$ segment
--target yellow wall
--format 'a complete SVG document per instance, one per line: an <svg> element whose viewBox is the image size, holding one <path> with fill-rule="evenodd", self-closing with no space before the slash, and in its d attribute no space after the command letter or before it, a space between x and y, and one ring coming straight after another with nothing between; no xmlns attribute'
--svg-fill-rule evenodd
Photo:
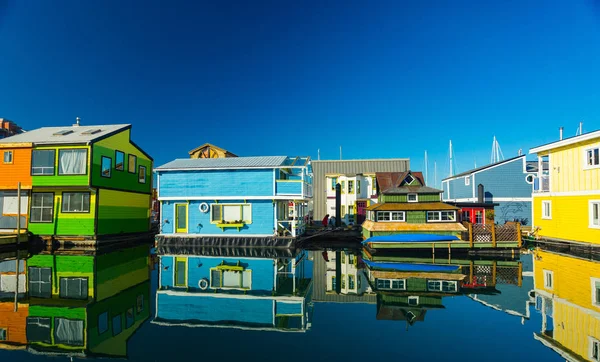
<svg viewBox="0 0 600 362"><path fill-rule="evenodd" d="M593 147L600 147L600 138L583 142L555 149L550 151L550 168L551 192L568 192L590 190L600 190L600 168L596 168L587 170L584 169L585 157L584 151L588 148ZM547 154L547 152L539 154Z"/></svg>
<svg viewBox="0 0 600 362"><path fill-rule="evenodd" d="M579 355L585 359L589 359L590 337L600 340L600 307L593 305L592 300L592 278L600 278L600 263L575 258L537 250L535 254L534 263L534 283L537 294L549 295L552 299L553 309L553 339L564 347ZM543 270L553 271L553 286L551 290L544 287Z"/></svg>
<svg viewBox="0 0 600 362"><path fill-rule="evenodd" d="M576 241L600 244L600 229L589 227L589 200L600 200L600 192L596 195L574 196L552 196L534 195L533 199L534 219L534 226L540 228L538 235L544 237ZM551 213L552 219L542 219L542 201L551 200Z"/></svg>

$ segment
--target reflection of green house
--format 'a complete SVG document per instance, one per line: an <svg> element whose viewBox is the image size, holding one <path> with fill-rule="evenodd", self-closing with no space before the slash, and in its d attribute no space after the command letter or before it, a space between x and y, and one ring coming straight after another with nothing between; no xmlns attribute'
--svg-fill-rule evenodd
<svg viewBox="0 0 600 362"><path fill-rule="evenodd" d="M127 356L127 341L149 316L149 296L150 292L148 246L140 246L98 255L36 255L28 260L28 283L30 295L30 307L27 322L27 337L32 351L44 353L61 353L84 356L88 355L122 357Z"/></svg>
<svg viewBox="0 0 600 362"><path fill-rule="evenodd" d="M398 296L387 294L378 294L377 299L377 320L389 320L406 321L409 325L413 325L416 321L424 321L427 310L432 309L443 309L442 300L442 296Z"/></svg>

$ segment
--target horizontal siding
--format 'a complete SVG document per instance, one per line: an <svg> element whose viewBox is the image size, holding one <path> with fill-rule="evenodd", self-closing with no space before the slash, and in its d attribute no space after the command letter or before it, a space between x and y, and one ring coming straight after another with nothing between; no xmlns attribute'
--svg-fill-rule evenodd
<svg viewBox="0 0 600 362"><path fill-rule="evenodd" d="M133 248L121 249L107 254L103 254L96 257L96 268L97 288L96 293L98 301L111 297L131 287L146 281L149 279L149 248L146 244Z"/></svg>
<svg viewBox="0 0 600 362"><path fill-rule="evenodd" d="M516 159L516 160L485 170L475 174L475 181L477 185L481 183L484 187L486 200L492 200L499 197L531 197L533 188L532 184L526 183L526 174L523 170L523 159Z"/></svg>
<svg viewBox="0 0 600 362"><path fill-rule="evenodd" d="M383 172L403 172L409 170L410 166L410 160L407 158L403 159L391 159L361 160L344 160L312 161L313 177L314 212L313 216L315 220L321 219L327 214L326 195L327 187L330 187L326 179L326 174L353 174Z"/></svg>
<svg viewBox="0 0 600 362"><path fill-rule="evenodd" d="M160 177L160 182L159 197L189 197L232 196L273 196L273 187L274 175L272 170L233 170L229 171L217 170L208 170L206 171L177 171L161 172Z"/></svg>
<svg viewBox="0 0 600 362"><path fill-rule="evenodd" d="M276 194L279 195L302 195L302 182L293 182L277 181L276 184Z"/></svg>
<svg viewBox="0 0 600 362"><path fill-rule="evenodd" d="M406 213L406 222L411 223L425 223L427 222L426 217L426 211L410 211Z"/></svg>
<svg viewBox="0 0 600 362"><path fill-rule="evenodd" d="M539 236L599 244L600 244L600 229L589 228L589 200L600 200L600 194L595 195L583 196L536 197L534 197L534 227L540 227ZM542 219L542 200L547 200L551 201L551 220Z"/></svg>
<svg viewBox="0 0 600 362"><path fill-rule="evenodd" d="M382 195L381 198L382 198L382 202L393 202L391 203L398 202L407 202L407 195ZM418 202L439 202L440 200L440 195L438 194L419 194L418 197Z"/></svg>
<svg viewBox="0 0 600 362"><path fill-rule="evenodd" d="M32 185L37 187L52 186L89 186L90 158L90 147L86 146L65 146L61 147L36 147L35 150L44 150L51 149L55 150L55 165L54 176L32 176ZM87 175L59 175L59 165L60 149L86 149L88 158L87 165Z"/></svg>
<svg viewBox="0 0 600 362"><path fill-rule="evenodd" d="M130 192L99 189L98 226L98 235L116 234L121 233L146 232L150 229L150 211L151 195Z"/></svg>
<svg viewBox="0 0 600 362"><path fill-rule="evenodd" d="M506 202L502 202L498 202L497 201L498 205L494 207L494 212L495 216L494 219L496 223L504 224L505 222L514 221L515 219L525 221L521 224L527 225L531 225L532 221L532 202L526 201L510 201Z"/></svg>
<svg viewBox="0 0 600 362"><path fill-rule="evenodd" d="M297 302L291 303L287 302L277 301L276 304L276 316L285 315L302 315L302 311L303 303L301 302Z"/></svg>
<svg viewBox="0 0 600 362"><path fill-rule="evenodd" d="M463 198L468 198L475 197L473 190L473 182L472 177L469 176L471 184L465 186L465 179L466 178L462 177L458 179L454 179L443 181L444 189L443 200L451 200Z"/></svg>
<svg viewBox="0 0 600 362"><path fill-rule="evenodd" d="M62 196L63 192L86 192L90 189L77 189L58 191L50 189L45 190L37 188L34 192L54 192L54 222L50 223L29 223L29 231L37 235L50 235L73 236L89 236L94 235L94 229L96 210L96 193L90 192L90 213L62 213Z"/></svg>
<svg viewBox="0 0 600 362"><path fill-rule="evenodd" d="M17 148L13 149L7 148L0 148L0 189L17 189L18 182L21 182L21 188L31 188L32 184L31 171L31 148ZM4 152L11 151L13 152L13 164L4 164L3 161Z"/></svg>

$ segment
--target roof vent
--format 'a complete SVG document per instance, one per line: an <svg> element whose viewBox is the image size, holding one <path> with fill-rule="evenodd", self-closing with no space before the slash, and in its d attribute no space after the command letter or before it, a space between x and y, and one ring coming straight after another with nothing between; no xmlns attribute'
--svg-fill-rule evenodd
<svg viewBox="0 0 600 362"><path fill-rule="evenodd" d="M63 136L73 133L73 130L62 130L57 132L56 132L52 135L57 136Z"/></svg>
<svg viewBox="0 0 600 362"><path fill-rule="evenodd" d="M76 117L76 124L73 124L73 127L79 127L80 125L80 118L78 117Z"/></svg>
<svg viewBox="0 0 600 362"><path fill-rule="evenodd" d="M80 134L84 135L91 135L101 132L101 129L91 129L86 131L85 131Z"/></svg>

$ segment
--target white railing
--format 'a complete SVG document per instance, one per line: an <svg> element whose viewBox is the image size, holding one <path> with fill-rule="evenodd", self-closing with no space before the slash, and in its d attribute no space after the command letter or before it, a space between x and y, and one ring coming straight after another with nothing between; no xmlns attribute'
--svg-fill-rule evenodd
<svg viewBox="0 0 600 362"><path fill-rule="evenodd" d="M548 175L544 175L542 176L534 179L534 192L536 193L549 192L550 190L550 176Z"/></svg>

